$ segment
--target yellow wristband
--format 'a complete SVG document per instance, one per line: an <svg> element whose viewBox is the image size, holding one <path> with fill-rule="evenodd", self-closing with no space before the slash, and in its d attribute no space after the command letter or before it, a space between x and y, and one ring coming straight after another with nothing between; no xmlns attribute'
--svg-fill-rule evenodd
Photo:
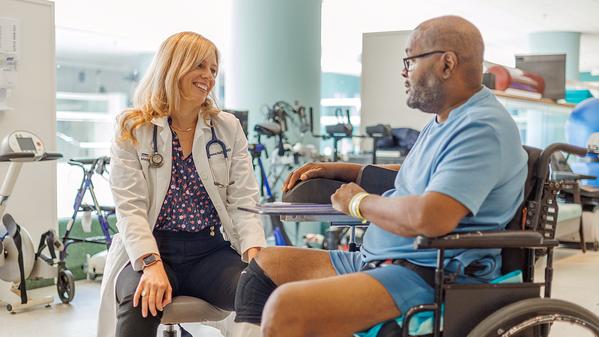
<svg viewBox="0 0 599 337"><path fill-rule="evenodd" d="M357 200L357 196L363 192L358 192L360 193L355 194L350 200L348 207L349 212L350 216L358 218L357 217L357 215L355 211L355 205Z"/></svg>
<svg viewBox="0 0 599 337"><path fill-rule="evenodd" d="M358 218L364 221L365 220L361 213L360 209L360 205L364 198L368 196L370 194L363 192L362 193L357 199L356 197L355 208L355 212Z"/></svg>
<svg viewBox="0 0 599 337"><path fill-rule="evenodd" d="M362 215L359 208L360 206L361 201L370 194L365 192L360 192L356 194L350 199L350 201L348 207L349 213L351 216L359 219L363 221L366 221Z"/></svg>
<svg viewBox="0 0 599 337"><path fill-rule="evenodd" d="M357 215L355 213L355 202L356 198L355 197L357 194L351 197L348 207L349 215L353 217L357 217Z"/></svg>

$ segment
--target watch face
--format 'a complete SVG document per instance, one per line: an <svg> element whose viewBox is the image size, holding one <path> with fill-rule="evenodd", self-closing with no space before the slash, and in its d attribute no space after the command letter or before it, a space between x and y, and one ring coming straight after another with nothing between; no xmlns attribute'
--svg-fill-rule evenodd
<svg viewBox="0 0 599 337"><path fill-rule="evenodd" d="M144 256L143 261L144 265L148 265L156 261L156 256L154 255L149 255L145 257Z"/></svg>

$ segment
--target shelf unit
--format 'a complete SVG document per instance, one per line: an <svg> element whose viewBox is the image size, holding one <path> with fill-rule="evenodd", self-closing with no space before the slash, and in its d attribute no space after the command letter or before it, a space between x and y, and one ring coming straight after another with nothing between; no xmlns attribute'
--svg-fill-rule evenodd
<svg viewBox="0 0 599 337"><path fill-rule="evenodd" d="M504 105L515 121L520 132L521 140L523 144L539 148L543 148L552 143L559 142L566 142L565 126L572 110L576 106L572 104L557 103L548 99L537 99L512 95L499 91L494 91L495 96Z"/></svg>

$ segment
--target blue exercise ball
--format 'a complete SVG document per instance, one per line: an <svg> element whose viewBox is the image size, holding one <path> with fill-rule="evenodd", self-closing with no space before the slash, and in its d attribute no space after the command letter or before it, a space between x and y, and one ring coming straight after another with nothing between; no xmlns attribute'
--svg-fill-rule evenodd
<svg viewBox="0 0 599 337"><path fill-rule="evenodd" d="M586 148L588 144L589 137L594 133L599 133L599 99L594 98L590 98L578 104L573 110L566 124L566 135L568 143L578 146ZM577 162L572 165L573 170L577 173L591 175L599 177L599 158L597 154L588 154L586 160ZM599 186L599 179L585 181L587 184L592 185Z"/></svg>

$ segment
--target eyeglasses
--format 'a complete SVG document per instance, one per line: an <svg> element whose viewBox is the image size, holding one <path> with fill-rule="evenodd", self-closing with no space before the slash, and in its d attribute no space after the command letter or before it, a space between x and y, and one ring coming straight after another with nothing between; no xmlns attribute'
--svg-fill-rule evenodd
<svg viewBox="0 0 599 337"><path fill-rule="evenodd" d="M435 51L428 52L404 58L403 57L404 69L408 72L409 72L413 70L414 61L413 63L412 60L419 58L426 57L434 54L441 53L446 53L446 51L439 50L435 50Z"/></svg>

